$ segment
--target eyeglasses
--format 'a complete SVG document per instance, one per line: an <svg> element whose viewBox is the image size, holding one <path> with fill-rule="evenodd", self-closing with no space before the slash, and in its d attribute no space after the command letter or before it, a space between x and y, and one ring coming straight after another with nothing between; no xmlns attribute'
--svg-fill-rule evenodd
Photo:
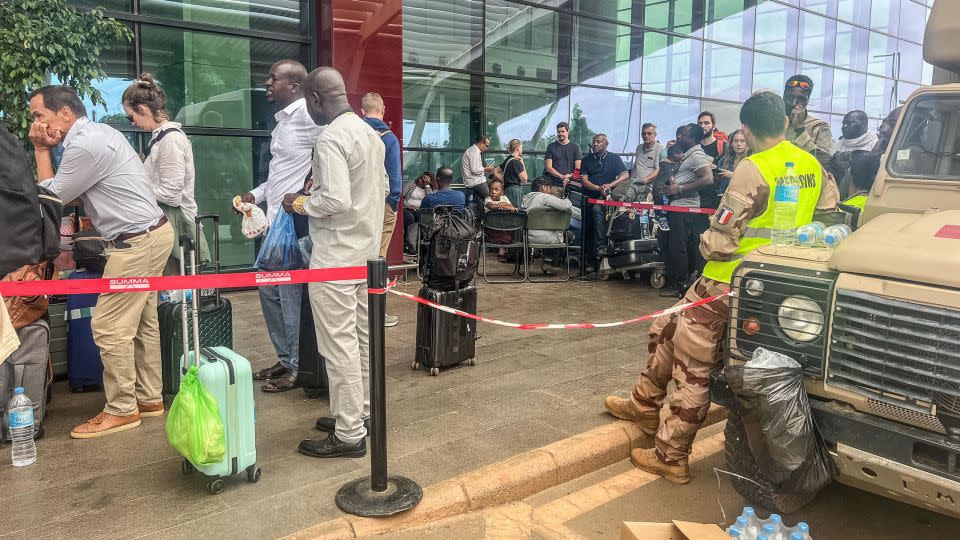
<svg viewBox="0 0 960 540"><path fill-rule="evenodd" d="M802 89L808 89L810 88L810 84L804 81L794 80L792 80L787 82L787 86L790 87L796 87L798 86Z"/></svg>
<svg viewBox="0 0 960 540"><path fill-rule="evenodd" d="M132 123L134 122L134 120L133 116L129 115L126 115L127 120Z"/></svg>

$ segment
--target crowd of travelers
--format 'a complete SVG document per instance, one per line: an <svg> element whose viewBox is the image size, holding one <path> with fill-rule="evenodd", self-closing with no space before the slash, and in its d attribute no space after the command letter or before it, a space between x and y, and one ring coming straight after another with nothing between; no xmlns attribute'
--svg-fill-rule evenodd
<svg viewBox="0 0 960 540"><path fill-rule="evenodd" d="M312 240L309 268L350 267L385 254L401 209L406 248L411 250L420 212L443 205L480 216L485 211L521 212L543 207L572 211L572 193L577 193L586 271L596 271L606 239L607 208L585 202L593 198L719 211L713 214L658 209L650 214L666 259L669 285L661 295L692 301L705 298L728 286L744 231L767 211L772 164L762 156L791 160L816 178L815 189L804 202L809 213L836 208L841 202L862 208L899 110L884 119L877 134L869 133L866 113L854 110L844 117L841 137L835 141L827 123L806 111L814 82L802 74L789 78L781 95L765 90L749 98L739 114L743 128L728 134L720 130L715 115L704 110L695 121L681 125L661 144L657 125L645 122L631 167L609 149L608 135L596 134L586 155L571 138L567 122L556 125L556 138L546 149L544 170L535 175L525 168L522 140L509 140L507 157L497 165L483 161L491 139L482 134L464 154L460 174L465 189L453 189L457 171L446 165L402 185L401 144L384 121L384 99L372 92L363 96L360 117L350 106L341 74L329 67L308 72L299 62L283 59L272 66L266 84L266 98L277 107L267 181L239 197L242 202L265 205L268 222L284 212L294 215L298 235ZM130 122L151 134L143 156L112 126L88 120L82 99L68 86L45 86L29 94L37 182L67 203L79 204L108 245L104 278L132 278L177 273L176 237L191 233L197 213L194 161L190 140L166 110L166 93L153 77L144 73L123 93L122 104ZM650 335L665 336L629 399L608 398L606 408L616 416L637 421L658 441L655 452L634 456L634 463L682 482L689 445L706 410L707 398L698 385L682 385L684 405L661 426L658 411L673 373L693 377L713 369L711 352L719 339L713 319L725 318L726 303L705 304L702 320L657 319ZM331 414L315 423L328 437L301 441L299 451L314 457L363 456L370 413L366 286L362 280L313 283L308 288L319 352L326 358ZM101 412L71 431L72 438L98 437L138 427L144 417L164 415L156 293L101 294L92 320L93 336L102 356L106 403ZM259 303L278 362L253 374L265 392L283 392L298 386L301 286L261 286ZM572 233L530 230L532 243L570 243ZM199 237L201 259L210 258L204 239ZM669 368L676 362L686 363L683 370ZM684 351L672 344L687 339Z"/></svg>
<svg viewBox="0 0 960 540"><path fill-rule="evenodd" d="M606 133L595 134L586 154L570 138L570 126L564 121L556 125L556 139L546 147L542 174L528 172L524 163L523 142L515 138L507 144L508 156L498 165L484 164L482 155L490 149L490 136L480 134L462 156L462 179L465 189L459 192L451 187L452 168L443 165L436 174L426 171L405 186L405 251L415 254L417 210L449 204L478 216L489 210L519 209L528 210L534 206L570 208L569 194L579 194L576 210L582 233L586 273L591 274L600 268L600 259L607 242L607 226L612 213L608 207L585 203L592 198L711 210L717 209L739 165L754 152L742 128L729 133L720 130L714 113L703 110L693 122L681 125L662 143L657 124L643 123L640 131L641 139L629 168L619 154L608 152L610 142ZM815 157L836 181L846 202L862 207L865 191L869 189L898 110L883 122L877 134L868 131L868 117L864 111L854 110L844 115L840 137L835 140L828 123L806 110L815 84L808 76L796 75L786 81L782 95L788 120L784 138ZM651 212L666 265L668 282L660 296L679 299L700 274L706 262L699 249L702 234L709 228L709 213L657 211ZM503 231L487 231L488 242L504 244ZM530 193L523 197L523 184L531 183ZM506 263L502 248L498 255ZM489 196L496 191L495 202Z"/></svg>

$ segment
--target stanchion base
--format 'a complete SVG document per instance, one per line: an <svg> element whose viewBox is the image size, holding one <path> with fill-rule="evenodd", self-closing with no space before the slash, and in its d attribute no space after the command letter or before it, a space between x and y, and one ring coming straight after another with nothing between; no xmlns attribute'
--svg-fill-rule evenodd
<svg viewBox="0 0 960 540"><path fill-rule="evenodd" d="M410 509L417 505L422 498L423 494L421 487L411 479L401 476L390 476L387 480L387 489L382 492L376 492L371 489L371 478L363 477L345 484L336 494L335 501L338 507L346 513L364 517L380 517L391 516Z"/></svg>

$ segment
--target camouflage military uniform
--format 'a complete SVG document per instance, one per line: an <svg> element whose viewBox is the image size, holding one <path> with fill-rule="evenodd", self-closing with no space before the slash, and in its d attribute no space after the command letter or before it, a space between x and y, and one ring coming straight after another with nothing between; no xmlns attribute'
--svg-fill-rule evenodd
<svg viewBox="0 0 960 540"><path fill-rule="evenodd" d="M680 313L662 316L656 319L650 329L648 346L651 356L647 368L639 377L631 394L631 402L639 414L658 412L663 404L667 386L671 379L677 384L669 404L671 413L660 426L655 441L658 457L666 463L675 463L688 457L695 435L706 416L710 404L709 393L709 375L721 369L720 346L727 326L729 297L725 297ZM713 215L710 220L711 228L701 236L700 253L708 260L726 260L737 251L744 228L751 219L765 212L770 193L768 185L754 163L745 160L739 164L720 205L734 214L721 225ZM721 294L730 287L726 283L702 277L693 284L679 303L693 302ZM824 173L823 185L817 205L818 210L833 211L839 200L839 193L833 178Z"/></svg>

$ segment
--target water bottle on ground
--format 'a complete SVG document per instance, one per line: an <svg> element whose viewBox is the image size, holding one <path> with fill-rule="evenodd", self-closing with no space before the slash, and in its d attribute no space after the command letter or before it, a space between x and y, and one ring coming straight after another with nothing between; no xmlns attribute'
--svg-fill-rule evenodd
<svg viewBox="0 0 960 540"><path fill-rule="evenodd" d="M786 162L786 171L783 177L776 179L774 203L773 228L771 232L771 242L776 245L791 245L795 243L796 237L796 220L798 209L800 184L792 162Z"/></svg>
<svg viewBox="0 0 960 540"><path fill-rule="evenodd" d="M36 460L36 448L34 438L34 412L33 405L29 397L25 395L23 387L16 387L8 407L9 429L12 445L12 463L16 468L33 464Z"/></svg>
<svg viewBox="0 0 960 540"><path fill-rule="evenodd" d="M848 225L844 224L829 226L824 232L823 243L829 247L835 248L836 247L851 234L852 230Z"/></svg>
<svg viewBox="0 0 960 540"><path fill-rule="evenodd" d="M822 242L824 232L826 228L825 224L815 221L797 229L796 239L798 244L802 246L809 247L820 245Z"/></svg>

